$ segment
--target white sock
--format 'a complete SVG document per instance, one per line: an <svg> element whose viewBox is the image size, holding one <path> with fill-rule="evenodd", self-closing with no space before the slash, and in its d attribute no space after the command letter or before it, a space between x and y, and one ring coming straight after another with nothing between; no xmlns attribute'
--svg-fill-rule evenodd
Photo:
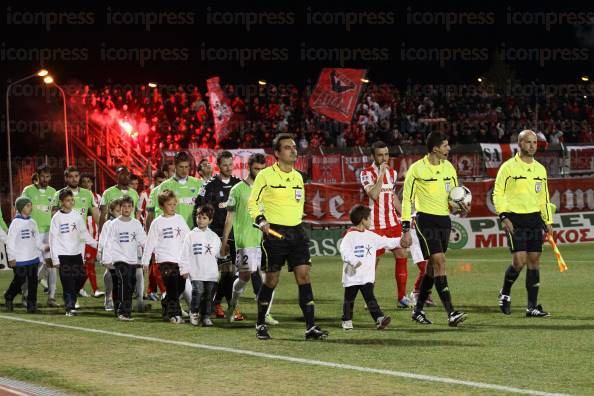
<svg viewBox="0 0 594 396"><path fill-rule="evenodd" d="M51 299L55 299L57 280L58 275L57 274L57 268L47 268L48 280L48 287L49 291L48 296Z"/></svg>
<svg viewBox="0 0 594 396"><path fill-rule="evenodd" d="M135 273L136 277L136 284L135 289L137 296L137 304L139 305L143 305L144 303L143 297L144 289L144 273L142 268L137 268Z"/></svg>
<svg viewBox="0 0 594 396"><path fill-rule="evenodd" d="M111 274L108 269L106 269L103 277L104 281L105 293L105 302L112 301L113 283L113 282Z"/></svg>
<svg viewBox="0 0 594 396"><path fill-rule="evenodd" d="M276 287L274 291L273 289L273 292L271 296L271 298L269 302L266 314L267 316L268 314L269 316L272 305L272 304L276 290Z"/></svg>
<svg viewBox="0 0 594 396"><path fill-rule="evenodd" d="M183 291L183 296L187 303L189 308L191 306L192 294L192 288L191 281L188 279L186 279L184 293Z"/></svg>
<svg viewBox="0 0 594 396"><path fill-rule="evenodd" d="M234 282L233 285L232 297L231 300L230 305L237 306L238 301L240 297L246 288L247 282L238 277Z"/></svg>

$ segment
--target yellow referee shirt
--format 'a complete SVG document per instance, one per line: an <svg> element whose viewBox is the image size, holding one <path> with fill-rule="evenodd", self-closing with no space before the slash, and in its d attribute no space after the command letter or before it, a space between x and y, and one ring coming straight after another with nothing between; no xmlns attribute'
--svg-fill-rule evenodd
<svg viewBox="0 0 594 396"><path fill-rule="evenodd" d="M280 169L277 163L260 171L254 182L248 202L248 207L250 215L254 220L258 215L263 214L269 223L287 226L293 226L301 224L303 216L305 196L304 184L302 176L298 171L294 169L290 172L285 172Z"/></svg>
<svg viewBox="0 0 594 396"><path fill-rule="evenodd" d="M553 224L551 208L549 204L549 195L547 183L547 175L545 167L535 160L529 164L523 161L517 153L514 157L506 161L500 168L497 174L493 195L493 199L497 214L508 212L522 214L540 212L543 220L546 224Z"/></svg>
<svg viewBox="0 0 594 396"><path fill-rule="evenodd" d="M416 211L436 215L449 215L450 213L448 202L449 193L452 188L458 185L457 174L453 165L448 160L440 160L439 165L433 165L429 163L428 155L412 164L408 170L405 178L402 205L402 221L411 221L411 205L414 201Z"/></svg>

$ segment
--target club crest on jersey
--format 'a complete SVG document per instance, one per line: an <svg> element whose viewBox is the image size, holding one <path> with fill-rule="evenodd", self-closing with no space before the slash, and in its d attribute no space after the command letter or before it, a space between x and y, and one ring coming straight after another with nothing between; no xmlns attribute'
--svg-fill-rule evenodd
<svg viewBox="0 0 594 396"><path fill-rule="evenodd" d="M300 201L302 198L303 191L300 189L296 189L295 192L295 199L298 201Z"/></svg>
<svg viewBox="0 0 594 396"><path fill-rule="evenodd" d="M542 182L536 182L535 185L535 189L536 193L540 193L542 189Z"/></svg>
<svg viewBox="0 0 594 396"><path fill-rule="evenodd" d="M447 193L449 193L451 189L451 185L449 181L446 181L445 184L445 189Z"/></svg>

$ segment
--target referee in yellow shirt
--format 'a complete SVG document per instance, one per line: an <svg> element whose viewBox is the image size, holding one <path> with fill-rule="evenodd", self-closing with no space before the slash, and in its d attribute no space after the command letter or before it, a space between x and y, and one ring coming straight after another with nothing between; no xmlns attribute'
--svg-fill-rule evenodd
<svg viewBox="0 0 594 396"><path fill-rule="evenodd" d="M259 340L271 339L264 321L273 292L278 283L281 269L287 262L289 272L293 272L299 291L299 304L304 316L306 324L305 340L325 339L329 333L314 324L314 300L310 277L310 265L309 240L302 224L305 196L304 182L300 173L293 168L298 154L292 134L280 133L273 140L274 155L278 159L275 164L260 171L254 181L248 204L249 213L263 233L262 248L262 270L266 272L264 282L258 294L258 317L256 327L256 335Z"/></svg>
<svg viewBox="0 0 594 396"><path fill-rule="evenodd" d="M456 169L447 159L450 149L446 136L434 131L428 135L426 142L428 154L411 165L406 174L403 193L402 208L403 240L406 244L411 245L410 227L412 206L413 203L416 211L416 230L424 257L428 262L426 272L421 281L420 291L415 308L412 313L412 320L422 324L432 324L423 311L424 305L434 284L447 313L449 326L455 327L466 319L466 313L454 310L452 303L446 275L445 256L448 246L451 230L449 199L449 191L458 184ZM470 208L464 206L462 210L468 214Z"/></svg>
<svg viewBox="0 0 594 396"><path fill-rule="evenodd" d="M518 277L523 267L527 265L526 284L528 299L526 317L546 317L550 315L537 302L540 281L539 260L542 251L543 237L543 228L552 236L552 212L549 197L546 168L534 159L537 148L537 136L532 130L524 130L519 135L518 140L519 152L501 166L497 174L493 196L496 211L502 221L502 225L507 235L508 243L512 256L512 264L506 269L503 285L499 295L499 307L505 315L511 315L511 287Z"/></svg>

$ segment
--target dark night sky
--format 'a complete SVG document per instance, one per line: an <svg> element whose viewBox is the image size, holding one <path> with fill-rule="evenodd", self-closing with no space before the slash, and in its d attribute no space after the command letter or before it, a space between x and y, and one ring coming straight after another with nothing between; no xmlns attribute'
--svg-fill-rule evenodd
<svg viewBox="0 0 594 396"><path fill-rule="evenodd" d="M291 7L246 5L235 7L218 4L210 7L204 3L161 2L160 9L118 3L95 6L61 6L51 3L51 7L40 8L17 3L10 6L2 6L2 23L5 34L2 40L3 55L1 59L2 82L25 75L35 69L38 59L33 55L24 60L9 60L5 56L7 48L71 48L85 53L84 60L52 59L44 63L60 81L89 81L100 85L107 81L140 83L150 80L169 83L190 82L204 84L204 78L217 74L226 82L246 82L264 78L270 81L289 82L301 85L309 79L314 82L322 66L341 66L338 60L321 56L306 60L301 59L302 49L307 48L321 49L329 57L328 48L342 48L348 51L370 49L382 52L377 60L346 60L342 65L348 67L363 67L369 69L371 80L400 83L410 80L424 82L468 82L489 69L494 48L550 49L579 49L588 46L577 38L576 28L586 30L588 35L593 36L591 23L577 28L567 23L547 27L541 24L510 25L506 23L510 10L506 4L475 2L473 6L445 5L441 2L400 4L348 3ZM538 79L551 82L570 81L592 69L590 47L576 59L548 61L542 67L537 59L508 62L522 80ZM94 24L55 24L48 28L44 24L23 25L7 24L10 18L23 11L31 13L64 11L93 13ZM142 66L138 60L109 61L101 58L101 51L111 48L163 48L185 52L179 61L157 59L149 60ZM146 17L142 12L164 12L185 13L186 23L190 17L194 23L153 25L148 32L143 24L113 26L107 23L108 14L114 15L119 12L133 13L140 18ZM322 25L307 24L307 18L317 12L346 12L383 14L389 21L384 25L355 24L348 30L344 24ZM471 60L451 60L442 65L436 60L402 60L402 47L425 51L432 48L486 51L489 56ZM216 25L208 22L216 12L230 11L238 18L243 18L242 12L284 12L289 24L256 24L247 29L246 24ZM246 60L242 66L238 60L203 59L202 52L206 47L231 57L229 49L261 48L279 51L280 57L274 60ZM414 13L423 13L425 18L436 19L440 12L486 14L482 24L454 24L448 30L444 24L411 24L406 20ZM539 2L540 7L512 6L511 11L533 13L540 10L557 13L564 11L587 13L587 1L580 6L548 7Z"/></svg>
<svg viewBox="0 0 594 396"><path fill-rule="evenodd" d="M172 90L179 84L198 87L205 93L205 79L218 74L223 84L235 83L239 90L256 88L258 78L274 83L290 83L300 87L314 85L322 67L354 67L367 69L369 80L407 87L417 84L451 84L456 87L476 83L477 76L484 76L493 64L496 51L504 50L524 55L522 60L505 60L521 83L530 88L532 82L580 84L579 75L592 75L592 50L594 46L594 7L586 8L586 2L548 6L540 1L537 6L509 5L499 2L472 2L466 5L437 2L361 2L355 3L339 2L302 4L290 6L277 2L272 5L218 3L168 1L149 6L121 2L96 5L88 2L68 6L53 2L38 6L18 2L0 6L0 23L4 33L0 42L0 90L4 93L8 83L46 67L65 90L87 83L98 89L106 85L131 84L133 89L154 80ZM23 128L12 127L18 142L21 134L29 144L13 148L24 155L35 154L41 149L60 151L62 134L43 135L35 132L41 129L52 131L61 130L62 101L54 88L38 93L42 83L35 77L24 84L33 94L11 92L11 116L13 122L23 122ZM150 55L143 63L136 57L140 51ZM536 55L546 52L552 59L543 60ZM508 23L511 16L521 19L521 23ZM5 117L3 111L0 129L4 133ZM165 18L158 23L150 24L151 18ZM543 16L549 17L550 25L543 24ZM258 18L250 26L245 19ZM248 57L238 60L239 51ZM1 95L0 104L4 110L4 95ZM129 24L109 23L123 20ZM345 20L353 17L352 25Z"/></svg>

